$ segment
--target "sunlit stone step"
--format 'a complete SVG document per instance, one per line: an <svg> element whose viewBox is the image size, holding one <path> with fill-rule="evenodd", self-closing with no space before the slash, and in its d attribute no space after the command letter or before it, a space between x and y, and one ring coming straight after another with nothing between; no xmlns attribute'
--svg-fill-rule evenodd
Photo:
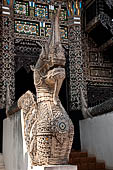
<svg viewBox="0 0 113 170"><path fill-rule="evenodd" d="M0 154L0 170L5 170L4 159L3 161L3 156L4 155Z"/></svg>

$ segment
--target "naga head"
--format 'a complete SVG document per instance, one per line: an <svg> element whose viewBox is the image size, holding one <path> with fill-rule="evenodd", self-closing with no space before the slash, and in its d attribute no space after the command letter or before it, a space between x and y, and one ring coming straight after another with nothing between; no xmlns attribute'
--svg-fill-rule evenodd
<svg viewBox="0 0 113 170"><path fill-rule="evenodd" d="M65 77L65 63L66 61L63 47L62 46L60 38L59 23L59 16L61 8L61 6L59 6L57 13L54 18L53 20L52 27L52 34L50 38L48 44L47 42L43 48L42 46L42 51L36 64L35 67L31 66L31 68L34 72L34 82L36 89L36 90L40 87L46 86L51 87L52 90L53 88L54 95L53 99L55 104L56 102L56 98L58 97L59 91L61 87L63 81Z"/></svg>

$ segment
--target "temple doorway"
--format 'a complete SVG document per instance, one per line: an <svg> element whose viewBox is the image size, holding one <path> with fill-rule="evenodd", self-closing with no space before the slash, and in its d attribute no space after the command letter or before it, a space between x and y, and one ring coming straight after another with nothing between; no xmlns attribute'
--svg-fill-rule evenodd
<svg viewBox="0 0 113 170"><path fill-rule="evenodd" d="M15 73L15 96L16 102L19 98L20 97L25 93L25 92L29 90L33 93L35 94L35 88L33 78L33 72L31 71L27 72L24 68L23 66L20 70Z"/></svg>

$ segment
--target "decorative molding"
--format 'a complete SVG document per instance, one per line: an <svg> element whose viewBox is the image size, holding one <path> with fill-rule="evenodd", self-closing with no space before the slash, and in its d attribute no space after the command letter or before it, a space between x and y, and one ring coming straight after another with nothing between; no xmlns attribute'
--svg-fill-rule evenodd
<svg viewBox="0 0 113 170"><path fill-rule="evenodd" d="M112 78L112 68L108 68L102 67L96 68L90 67L90 76L97 77L101 77Z"/></svg>
<svg viewBox="0 0 113 170"><path fill-rule="evenodd" d="M14 36L13 38L14 32L14 23L13 19L7 16L2 16L2 47L2 60L3 64L2 69L2 97L0 101L1 106L2 108L6 106L6 92L7 86L8 86L10 93L10 98L8 102L12 105L14 101L15 97L15 69L14 52Z"/></svg>
<svg viewBox="0 0 113 170"><path fill-rule="evenodd" d="M69 80L69 96L70 102L69 100L70 110L80 110L81 104L80 93L80 89L82 88L84 92L85 88L85 84L83 76L83 63L81 41L81 25L74 25L69 27L69 59Z"/></svg>
<svg viewBox="0 0 113 170"><path fill-rule="evenodd" d="M88 106L91 107L95 106L102 103L103 102L113 97L113 85L109 86L102 86L102 84L101 82L99 86L93 85L88 85Z"/></svg>

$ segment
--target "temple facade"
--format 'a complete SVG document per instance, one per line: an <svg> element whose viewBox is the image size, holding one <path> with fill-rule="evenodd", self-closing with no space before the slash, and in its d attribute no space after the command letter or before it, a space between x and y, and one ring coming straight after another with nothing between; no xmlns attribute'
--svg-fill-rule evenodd
<svg viewBox="0 0 113 170"><path fill-rule="evenodd" d="M5 111L5 109L9 108L17 101L20 96L28 90L30 90L35 93L35 88L34 90L32 71L30 70L30 66L36 63L37 58L38 58L42 48L49 39L51 32L51 27L53 14L55 14L57 9L60 2L50 1L4 1L0 2L0 23L0 43L1 41L0 51L1 65L0 69L1 73L0 84L0 109ZM80 17L82 5L82 1L77 1L73 2L63 2L60 17L60 31L62 44L65 50L66 62L66 79L63 84L62 88L60 92L60 97L64 106L68 112L73 112L80 109L80 90L81 86L84 90L83 69L82 53L81 42L81 34Z"/></svg>
<svg viewBox="0 0 113 170"><path fill-rule="evenodd" d="M113 78L112 74L113 68L113 63L112 59L113 51L113 2L108 0L95 0L91 1L89 0L84 1L84 2L81 19L82 21L82 47L83 53L82 53L84 61L84 73L87 86L87 95L88 103L89 107L91 107L99 104L107 100L112 97L113 97Z"/></svg>
<svg viewBox="0 0 113 170"><path fill-rule="evenodd" d="M79 120L83 118L81 112L81 95L80 90L82 89L84 95L89 107L91 107L100 104L113 96L113 61L112 57L113 53L113 4L112 0L74 0L66 2L67 1L62 2L62 7L60 17L60 32L62 45L65 49L66 63L66 78L61 89L60 94L61 101L75 125L76 134L73 147L80 150L79 128L78 124ZM1 142L2 144L2 122L5 116L5 110L15 104L19 97L28 90L30 90L34 93L36 93L33 83L33 77L29 66L35 64L42 48L49 39L51 32L52 18L56 11L60 2L61 1L45 0L37 0L31 1L25 0L2 0L0 3L0 100Z"/></svg>
<svg viewBox="0 0 113 170"><path fill-rule="evenodd" d="M11 105L20 97L22 93L27 90L23 88L31 88L33 91L33 88L29 81L28 84L25 79L30 79L30 69L29 65L35 63L37 58L39 55L41 50L41 46L43 46L48 39L51 32L51 23L52 13L55 13L59 2L43 1L29 2L31 1L23 1L7 2L3 1L1 4L1 60L2 64L1 71L1 97L0 104L1 108L6 107L6 99L7 87L9 88L10 94L9 93L10 98L9 105ZM65 2L62 3L62 10L60 18L60 26L62 43L65 49L67 62L67 67L66 65L67 73L67 77L66 82L64 86L65 91L68 99L66 104L69 110L80 110L80 99L79 86L81 86L81 81L83 81L83 76L82 69L82 62L81 55L82 57L81 40L80 13L81 11L82 3L80 0L75 2L69 2L69 5ZM20 76L22 81L22 76L28 86L22 88L19 82L19 78ZM80 69L76 66L78 68L73 67L73 65L80 65Z"/></svg>

